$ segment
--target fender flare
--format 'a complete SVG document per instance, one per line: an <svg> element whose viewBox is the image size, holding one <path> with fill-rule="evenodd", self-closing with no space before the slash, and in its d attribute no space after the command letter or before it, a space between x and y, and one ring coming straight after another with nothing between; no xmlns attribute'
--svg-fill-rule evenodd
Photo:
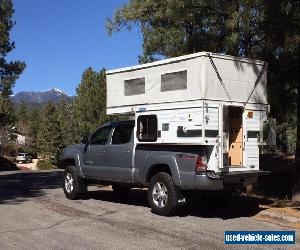
<svg viewBox="0 0 300 250"><path fill-rule="evenodd" d="M180 176L178 165L175 157L170 155L164 154L161 155L149 156L148 156L146 160L147 163L146 164L142 171L143 171L142 176L144 176L144 182L147 183L148 183L147 178L150 171L157 166L162 165L167 165L169 168L171 172L173 180L176 186L183 187Z"/></svg>
<svg viewBox="0 0 300 250"><path fill-rule="evenodd" d="M70 165L70 161L74 161L75 164L74 164L78 172L78 175L83 178L84 176L82 169L82 161L79 153L77 151L76 153L70 154L66 154L64 155L62 160L61 161L61 168L64 168Z"/></svg>

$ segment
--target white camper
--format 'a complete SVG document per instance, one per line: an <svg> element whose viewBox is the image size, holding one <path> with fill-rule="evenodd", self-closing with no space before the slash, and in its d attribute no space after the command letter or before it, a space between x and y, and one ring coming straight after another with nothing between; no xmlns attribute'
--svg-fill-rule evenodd
<svg viewBox="0 0 300 250"><path fill-rule="evenodd" d="M125 114L134 115L136 123L135 130L135 144L182 144L205 145L209 154L208 169L215 172L228 171L236 171L259 170L259 145L265 144L266 140L274 142L275 136L274 130L266 135L266 126L270 107L267 102L267 64L261 61L203 52L193 54L130 67L107 71L107 114Z"/></svg>

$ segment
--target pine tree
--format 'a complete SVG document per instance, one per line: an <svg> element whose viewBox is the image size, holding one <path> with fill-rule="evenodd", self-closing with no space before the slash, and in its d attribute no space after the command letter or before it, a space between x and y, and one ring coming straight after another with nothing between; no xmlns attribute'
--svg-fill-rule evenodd
<svg viewBox="0 0 300 250"><path fill-rule="evenodd" d="M81 136L90 134L96 127L100 125L109 120L109 118L106 114L106 84L105 71L103 68L99 73L90 68L84 71L84 72L80 83L76 90L77 91L77 95L74 102L75 115L78 122L79 132Z"/></svg>
<svg viewBox="0 0 300 250"><path fill-rule="evenodd" d="M78 124L75 118L73 103L70 103L65 100L62 100L58 105L57 110L58 108L58 118L60 123L60 127L63 135L62 138L62 147L65 147L72 144L77 143L80 141L80 137L78 129Z"/></svg>
<svg viewBox="0 0 300 250"><path fill-rule="evenodd" d="M0 126L2 127L12 123L15 117L14 114L14 109L12 104L10 100L10 96L12 93L12 88L19 75L21 74L25 67L25 63L18 61L7 61L6 58L7 54L12 51L15 47L14 42L10 41L10 31L15 23L12 19L13 11L14 13L12 0L1 0L0 3Z"/></svg>
<svg viewBox="0 0 300 250"><path fill-rule="evenodd" d="M19 105L21 106L18 106L16 114L17 123L17 127L18 131L23 132L21 133L28 134L29 132L29 113L27 105L23 102Z"/></svg>
<svg viewBox="0 0 300 250"><path fill-rule="evenodd" d="M45 106L42 111L40 127L38 133L37 139L38 150L42 157L47 158L52 158L56 157L61 147L62 143L62 132L61 130L56 107L50 102L45 105Z"/></svg>
<svg viewBox="0 0 300 250"><path fill-rule="evenodd" d="M28 118L28 135L29 147L28 151L33 152L31 153L37 154L38 150L37 142L38 138L38 133L41 122L41 116L40 112L37 108L33 108L29 113Z"/></svg>

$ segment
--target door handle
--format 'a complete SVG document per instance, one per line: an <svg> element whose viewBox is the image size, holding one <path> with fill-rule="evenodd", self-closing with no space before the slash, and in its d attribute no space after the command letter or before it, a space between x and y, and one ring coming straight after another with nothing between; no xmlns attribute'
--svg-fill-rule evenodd
<svg viewBox="0 0 300 250"><path fill-rule="evenodd" d="M90 165L94 162L91 161L86 161L86 165Z"/></svg>
<svg viewBox="0 0 300 250"><path fill-rule="evenodd" d="M125 153L126 154L130 152L129 150L123 150L125 151L121 151L121 153Z"/></svg>
<svg viewBox="0 0 300 250"><path fill-rule="evenodd" d="M98 152L100 154L106 153L105 152L107 151L103 150Z"/></svg>

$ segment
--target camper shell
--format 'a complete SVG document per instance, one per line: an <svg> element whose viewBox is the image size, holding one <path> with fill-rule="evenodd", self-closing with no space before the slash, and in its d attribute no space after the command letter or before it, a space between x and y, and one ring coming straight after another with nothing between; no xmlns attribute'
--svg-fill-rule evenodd
<svg viewBox="0 0 300 250"><path fill-rule="evenodd" d="M205 145L208 158L208 170L215 172L244 171L259 170L259 145L264 144L262 132L264 125L267 121L270 108L267 102L267 64L261 61L205 52L193 54L130 67L107 71L107 114L129 114L134 115L136 124L135 129L135 144Z"/></svg>

